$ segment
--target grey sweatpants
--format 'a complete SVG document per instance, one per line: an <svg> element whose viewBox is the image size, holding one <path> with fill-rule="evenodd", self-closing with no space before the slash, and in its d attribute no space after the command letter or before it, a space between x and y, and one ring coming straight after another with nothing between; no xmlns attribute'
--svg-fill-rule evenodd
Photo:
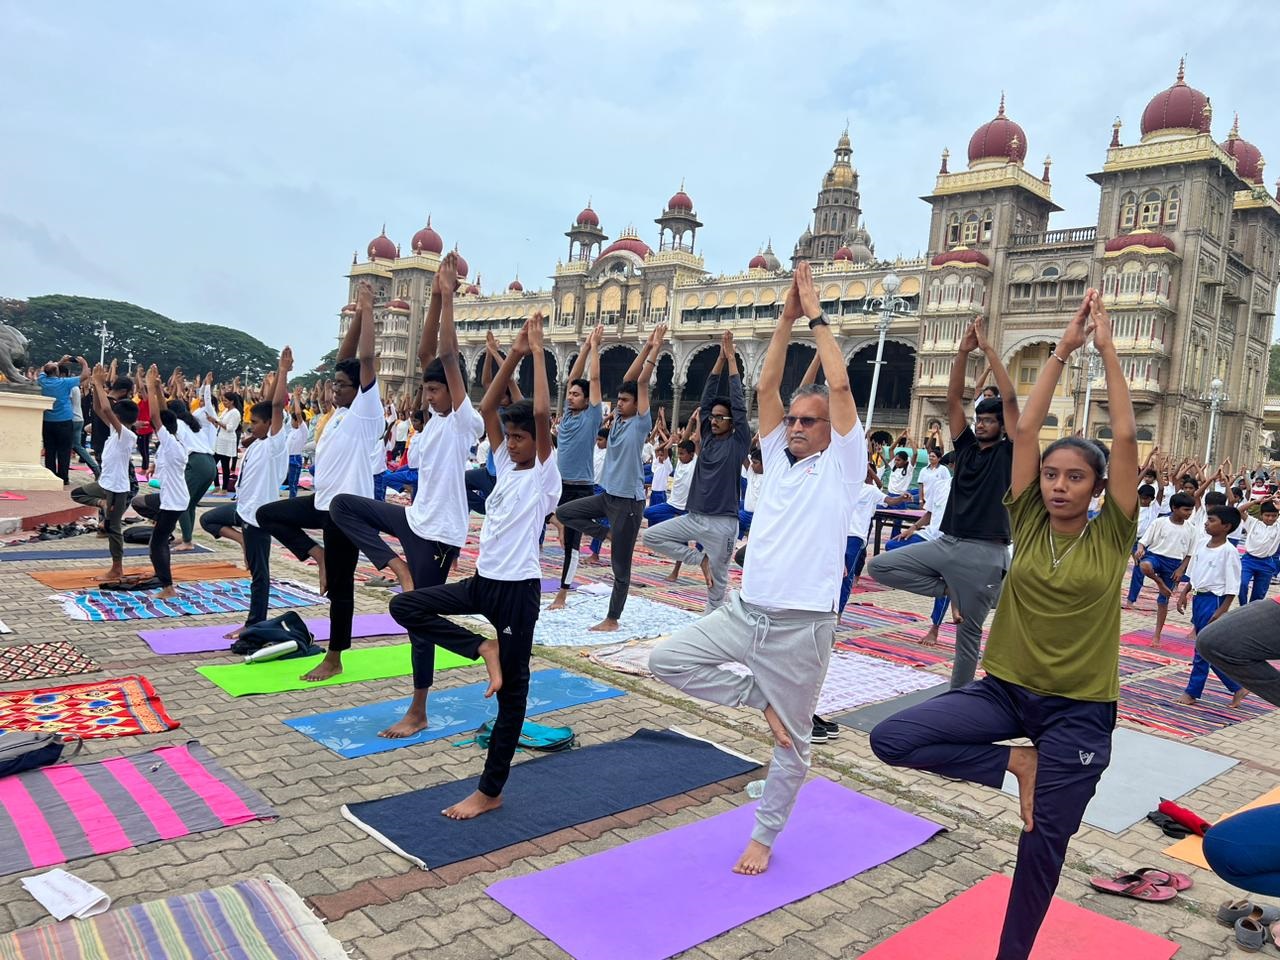
<svg viewBox="0 0 1280 960"><path fill-rule="evenodd" d="M701 565L704 555L709 559L711 583L708 589L707 612L711 612L724 604L728 581L729 565L738 528L738 517L688 513L647 528L642 535L643 544L655 552L687 565ZM702 550L690 544L702 544Z"/></svg>
<svg viewBox="0 0 1280 960"><path fill-rule="evenodd" d="M1280 604L1269 599L1263 602L1254 602L1231 611L1199 632L1196 638L1196 651L1213 666L1248 690L1274 705L1280 706L1280 671L1268 661L1280 661Z"/></svg>
<svg viewBox="0 0 1280 960"><path fill-rule="evenodd" d="M835 613L765 609L746 604L736 591L715 611L676 632L652 652L648 666L657 678L688 694L717 704L762 710L772 705L792 740L791 748L775 747L762 799L757 809L752 839L770 847L786 822L810 765L810 740L814 714L830 658L836 620ZM743 663L752 673L747 677L720 668L725 663Z"/></svg>
<svg viewBox="0 0 1280 960"><path fill-rule="evenodd" d="M948 596L963 618L957 630L955 658L950 682L952 689L963 687L974 679L980 655L983 625L991 609L998 601L1009 562L1008 546L996 541L964 539L944 535L938 539L879 554L870 560L867 569L876 581L886 586L930 597Z"/></svg>

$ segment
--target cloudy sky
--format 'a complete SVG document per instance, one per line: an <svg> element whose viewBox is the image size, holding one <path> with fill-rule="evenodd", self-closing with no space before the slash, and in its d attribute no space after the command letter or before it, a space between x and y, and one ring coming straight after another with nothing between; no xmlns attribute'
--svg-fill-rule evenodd
<svg viewBox="0 0 1280 960"><path fill-rule="evenodd" d="M849 122L866 220L881 255L920 253L926 241L928 193L945 146L959 167L973 128L994 116L1001 90L1028 137L1028 167L1039 173L1045 153L1052 154L1057 228L1095 223L1097 192L1084 175L1100 168L1115 116L1123 118L1123 142L1135 142L1144 103L1174 80L1179 55L1188 55L1187 81L1212 96L1215 134L1224 139L1238 110L1243 136L1280 158L1271 83L1280 63L1268 4L967 4L647 3L643 4L363 2L144 4L0 0L6 40L0 71L4 148L0 150L0 295L79 294L132 301L173 317L234 325L276 346L290 342L307 366L328 349L345 293L344 270L382 226L404 247L429 214L450 247L456 242L487 289L504 287L517 271L528 289L541 285L568 248L563 233L589 196L610 237L632 223L651 244L657 240L653 219L683 178L705 225L698 242L713 273L738 271L768 236L783 259L803 229L836 138Z"/></svg>

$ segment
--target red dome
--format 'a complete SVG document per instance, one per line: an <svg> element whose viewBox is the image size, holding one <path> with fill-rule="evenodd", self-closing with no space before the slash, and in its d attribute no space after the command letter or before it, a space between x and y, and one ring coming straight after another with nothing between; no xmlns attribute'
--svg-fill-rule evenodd
<svg viewBox="0 0 1280 960"><path fill-rule="evenodd" d="M425 252L435 254L442 253L444 244L442 238L431 226L431 218L429 217L426 226L414 234L411 241L411 249L415 252Z"/></svg>
<svg viewBox="0 0 1280 960"><path fill-rule="evenodd" d="M1238 114L1228 137L1220 146L1224 151L1235 159L1237 173L1242 179L1258 185L1262 185L1262 170L1264 163L1261 152L1257 147L1239 136Z"/></svg>
<svg viewBox="0 0 1280 960"><path fill-rule="evenodd" d="M524 290L523 284L517 278L509 284L507 290L510 292L523 292Z"/></svg>
<svg viewBox="0 0 1280 960"><path fill-rule="evenodd" d="M481 291L479 286L475 284L470 284L466 289L466 293L470 295L479 295Z"/></svg>
<svg viewBox="0 0 1280 960"><path fill-rule="evenodd" d="M604 249L600 256L602 258L611 254L624 251L630 252L642 259L646 258L651 252L651 248L636 236L622 236Z"/></svg>
<svg viewBox="0 0 1280 960"><path fill-rule="evenodd" d="M934 257L931 262L931 266L943 266L949 264L975 264L987 267L991 264L988 258L981 251L960 247L940 254Z"/></svg>
<svg viewBox="0 0 1280 960"><path fill-rule="evenodd" d="M578 214L576 221L576 225L581 226L599 227L599 217L589 205Z"/></svg>
<svg viewBox="0 0 1280 960"><path fill-rule="evenodd" d="M836 261L853 261L853 256L852 251L846 246L842 246L834 255L833 259Z"/></svg>
<svg viewBox="0 0 1280 960"><path fill-rule="evenodd" d="M768 269L768 262L762 253L757 253L749 262L748 269Z"/></svg>
<svg viewBox="0 0 1280 960"><path fill-rule="evenodd" d="M1110 253L1120 251L1130 247L1140 246L1153 249L1163 248L1172 251L1176 250L1174 241L1166 235L1146 230L1137 230L1128 234L1112 238L1105 245L1105 251Z"/></svg>
<svg viewBox="0 0 1280 960"><path fill-rule="evenodd" d="M400 311L408 311L411 309L409 303L402 299L397 298L390 301L388 305L389 309Z"/></svg>
<svg viewBox="0 0 1280 960"><path fill-rule="evenodd" d="M1184 63L1180 64L1175 84L1154 96L1145 109L1141 119L1141 132L1143 136L1162 131L1189 129L1201 134L1210 132L1211 112L1208 97L1203 93L1187 85L1184 79Z"/></svg>
<svg viewBox="0 0 1280 960"><path fill-rule="evenodd" d="M385 225L382 233L368 243L367 254L370 259L397 259L397 246L385 235Z"/></svg>
<svg viewBox="0 0 1280 960"><path fill-rule="evenodd" d="M686 192L682 188L669 199L667 206L668 210L678 210L692 212L694 206L692 200Z"/></svg>
<svg viewBox="0 0 1280 960"><path fill-rule="evenodd" d="M1007 160L1021 165L1027 154L1027 137L1021 126L1006 117L1004 99L1002 95L997 115L994 119L980 126L971 137L968 147L968 159L970 165L982 160L995 159Z"/></svg>
<svg viewBox="0 0 1280 960"><path fill-rule="evenodd" d="M455 247L457 275L460 279L466 278L469 270L469 265L463 256L457 252Z"/></svg>

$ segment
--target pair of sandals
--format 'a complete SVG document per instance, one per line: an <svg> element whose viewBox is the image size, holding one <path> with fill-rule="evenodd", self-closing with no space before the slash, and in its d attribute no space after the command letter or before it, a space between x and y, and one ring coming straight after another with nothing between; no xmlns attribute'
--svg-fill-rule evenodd
<svg viewBox="0 0 1280 960"><path fill-rule="evenodd" d="M1187 875L1154 868L1141 868L1129 873L1123 873L1109 878L1100 876L1093 877L1090 882L1093 888L1104 893L1150 902L1165 902L1173 900L1180 893L1192 887L1194 881Z"/></svg>
<svg viewBox="0 0 1280 960"><path fill-rule="evenodd" d="M1224 902L1219 908L1216 921L1225 926L1234 928L1236 941L1243 950L1257 953L1269 940L1274 944L1280 936L1280 908L1256 904L1246 900Z"/></svg>

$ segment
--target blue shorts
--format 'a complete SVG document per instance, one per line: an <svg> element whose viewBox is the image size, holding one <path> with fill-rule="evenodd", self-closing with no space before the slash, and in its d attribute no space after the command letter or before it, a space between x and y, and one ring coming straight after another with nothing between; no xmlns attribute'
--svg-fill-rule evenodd
<svg viewBox="0 0 1280 960"><path fill-rule="evenodd" d="M1174 575L1182 564L1182 560L1151 553L1146 553L1140 562L1151 564L1157 579L1162 582L1172 591L1176 586L1178 581L1174 580ZM1161 593L1156 598L1158 605L1165 606L1168 602L1168 597Z"/></svg>

